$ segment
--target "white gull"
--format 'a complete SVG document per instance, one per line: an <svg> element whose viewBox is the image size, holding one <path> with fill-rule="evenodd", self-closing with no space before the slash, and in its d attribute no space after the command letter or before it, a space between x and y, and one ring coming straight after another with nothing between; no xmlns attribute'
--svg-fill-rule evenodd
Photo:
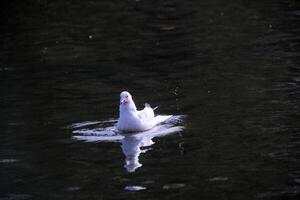
<svg viewBox="0 0 300 200"><path fill-rule="evenodd" d="M120 102L119 119L117 125L117 129L124 132L135 132L144 131L148 130L172 117L172 115L160 115L156 116L154 115L154 111L156 108L153 109L149 104L145 103L145 108L142 110L138 111L130 93L126 91L122 91L120 95Z"/></svg>

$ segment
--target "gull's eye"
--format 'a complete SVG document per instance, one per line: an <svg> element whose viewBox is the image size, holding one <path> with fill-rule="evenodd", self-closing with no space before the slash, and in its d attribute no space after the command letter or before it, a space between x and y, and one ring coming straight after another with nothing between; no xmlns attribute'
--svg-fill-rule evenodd
<svg viewBox="0 0 300 200"><path fill-rule="evenodd" d="M128 95L124 96L127 98L128 98Z"/></svg>

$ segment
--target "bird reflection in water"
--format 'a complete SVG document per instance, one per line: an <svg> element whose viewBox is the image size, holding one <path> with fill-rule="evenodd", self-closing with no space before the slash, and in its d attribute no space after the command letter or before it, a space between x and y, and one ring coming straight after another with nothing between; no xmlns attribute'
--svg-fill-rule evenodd
<svg viewBox="0 0 300 200"><path fill-rule="evenodd" d="M139 133L141 134L128 135L124 135L124 138L123 138L121 147L125 156L125 163L124 167L126 168L128 172L133 172L138 168L142 166L142 165L139 161L139 154L144 153L150 149L142 149L142 147L148 147L155 143L152 140L153 137Z"/></svg>
<svg viewBox="0 0 300 200"><path fill-rule="evenodd" d="M124 166L128 172L134 172L143 165L139 161L139 157L141 153L147 152L154 143L152 139L155 137L162 137L168 135L177 133L183 130L185 126L178 125L178 124L184 116L174 116L164 124L159 125L147 131L134 133L124 133L116 130L115 126L111 126L116 122L116 120L93 122L84 122L73 124L68 128L73 129L74 139L90 142L120 142L122 150L125 156L125 162ZM95 125L98 127L89 127ZM100 128L97 126L101 126Z"/></svg>

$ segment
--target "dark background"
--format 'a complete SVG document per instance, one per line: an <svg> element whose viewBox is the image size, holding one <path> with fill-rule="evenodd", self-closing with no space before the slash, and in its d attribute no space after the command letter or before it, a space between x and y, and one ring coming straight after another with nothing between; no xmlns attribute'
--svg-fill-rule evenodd
<svg viewBox="0 0 300 200"><path fill-rule="evenodd" d="M27 1L1 1L0 52L0 199L199 199L298 199L300 191L299 146L300 18L300 3L292 0L265 0L261 1L231 0L165 0L161 1L149 0L113 0L63 1L31 0ZM151 151L141 155L140 160L143 166L134 173L129 173L123 168L124 156L118 143L86 143L72 139L72 131L64 127L76 122L113 119L118 117L119 93L123 90L131 91L139 108L146 102L159 106L159 114L187 114L185 121L186 130L178 134L156 139ZM124 190L127 185L143 185L147 190L133 192Z"/></svg>

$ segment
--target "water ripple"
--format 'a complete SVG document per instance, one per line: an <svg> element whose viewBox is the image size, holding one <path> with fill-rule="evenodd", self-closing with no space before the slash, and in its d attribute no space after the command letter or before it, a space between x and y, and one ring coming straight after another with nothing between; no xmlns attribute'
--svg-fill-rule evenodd
<svg viewBox="0 0 300 200"><path fill-rule="evenodd" d="M142 165L139 161L139 155L148 151L149 149L143 147L148 147L154 144L152 139L155 137L161 137L172 134L177 133L183 130L184 126L181 125L185 116L182 115L172 116L172 117L163 123L147 131L132 133L125 133L121 132L116 129L115 124L118 121L114 119L102 121L90 121L75 123L67 127L73 129L73 138L77 140L88 142L117 142L121 143L121 147L123 152L125 156L125 162L124 166L128 172L135 172L137 168L141 167Z"/></svg>

